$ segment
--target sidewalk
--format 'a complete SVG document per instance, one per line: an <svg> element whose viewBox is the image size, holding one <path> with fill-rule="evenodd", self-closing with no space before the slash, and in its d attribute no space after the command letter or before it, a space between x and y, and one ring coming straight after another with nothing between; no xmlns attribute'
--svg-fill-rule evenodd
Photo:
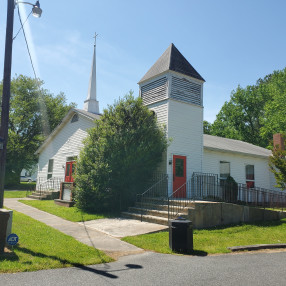
<svg viewBox="0 0 286 286"><path fill-rule="evenodd" d="M120 240L117 238L94 228L94 222L79 223L71 222L56 216L24 204L17 201L20 199L10 198L11 199L5 198L4 203L5 207L20 212L48 225L68 235L85 244L101 250L110 256L116 259L121 256L145 252L144 250ZM145 233L162 229L163 226L151 224L149 228L147 223L142 223L142 228L145 224ZM143 232L138 221L134 221L134 231L139 228L141 233ZM119 238L118 231L122 222L126 224L123 219L118 219L117 236ZM113 227L116 220L113 220Z"/></svg>

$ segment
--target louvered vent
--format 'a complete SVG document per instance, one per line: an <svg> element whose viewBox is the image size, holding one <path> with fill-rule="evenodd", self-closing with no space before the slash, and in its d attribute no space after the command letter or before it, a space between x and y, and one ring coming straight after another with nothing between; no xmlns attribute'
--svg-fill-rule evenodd
<svg viewBox="0 0 286 286"><path fill-rule="evenodd" d="M160 79L159 79L141 87L141 96L144 104L147 105L163 100L167 98L167 79L168 78L164 77Z"/></svg>
<svg viewBox="0 0 286 286"><path fill-rule="evenodd" d="M172 80L171 97L178 100L198 105L202 105L201 90L201 85L194 83L183 78L183 79L172 76Z"/></svg>

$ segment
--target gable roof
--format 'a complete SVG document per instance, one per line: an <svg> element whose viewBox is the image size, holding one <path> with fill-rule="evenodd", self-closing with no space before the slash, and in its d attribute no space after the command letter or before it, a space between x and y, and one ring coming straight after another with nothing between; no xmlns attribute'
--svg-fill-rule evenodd
<svg viewBox="0 0 286 286"><path fill-rule="evenodd" d="M169 47L166 50L150 69L148 71L139 82L140 83L149 79L164 72L169 70L173 71L192 77L200 80L205 81L201 76L186 59L175 46L172 42Z"/></svg>
<svg viewBox="0 0 286 286"><path fill-rule="evenodd" d="M59 132L65 125L66 123L70 121L70 120L74 114L78 114L92 121L93 121L96 119L100 119L101 115L99 114L90 113L90 112L80 109L71 109L63 119L61 122L52 132L46 139L40 147L36 150L35 154L39 154L52 140Z"/></svg>
<svg viewBox="0 0 286 286"><path fill-rule="evenodd" d="M243 141L226 138L204 134L203 136L204 142L204 148L206 149L224 152L238 153L239 154L256 156L261 157L268 157L273 153L269 150Z"/></svg>

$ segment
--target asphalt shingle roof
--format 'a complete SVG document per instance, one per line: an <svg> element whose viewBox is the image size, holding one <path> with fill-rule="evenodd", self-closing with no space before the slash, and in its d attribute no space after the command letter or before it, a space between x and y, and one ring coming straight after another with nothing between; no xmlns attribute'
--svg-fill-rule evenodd
<svg viewBox="0 0 286 286"><path fill-rule="evenodd" d="M208 149L221 151L224 152L231 152L243 154L247 155L251 155L263 157L268 157L271 155L271 151L269 150L252 144L238 140L231 139L208 135L204 133L204 148Z"/></svg>
<svg viewBox="0 0 286 286"><path fill-rule="evenodd" d="M170 70L183 74L187 75L194 78L204 81L205 81L201 76L186 59L175 46L173 43L172 43L155 63L148 71L139 82L140 83L155 76L164 72Z"/></svg>

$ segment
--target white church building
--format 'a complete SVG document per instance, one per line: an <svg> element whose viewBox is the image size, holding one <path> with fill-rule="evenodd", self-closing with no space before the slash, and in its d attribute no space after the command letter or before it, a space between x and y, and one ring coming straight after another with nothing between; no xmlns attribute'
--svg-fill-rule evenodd
<svg viewBox="0 0 286 286"><path fill-rule="evenodd" d="M184 57L172 43L139 82L139 96L143 98L143 103L155 112L158 122L166 127L168 137L172 139L160 167L161 172L168 175L168 193L171 194L190 179L194 173L200 173L217 174L218 178L225 178L230 174L238 183L245 184L248 188L259 187L275 191L275 179L268 166L268 161L271 151L245 142L203 134L203 87L205 80ZM38 187L48 181L61 181L72 182L76 166L76 161L83 146L83 140L87 135L87 130L94 126L94 120L100 120L99 106L96 93L96 58L94 53L87 99L85 100L83 109L71 109L61 123L49 136L36 152L39 156L38 167Z"/></svg>

